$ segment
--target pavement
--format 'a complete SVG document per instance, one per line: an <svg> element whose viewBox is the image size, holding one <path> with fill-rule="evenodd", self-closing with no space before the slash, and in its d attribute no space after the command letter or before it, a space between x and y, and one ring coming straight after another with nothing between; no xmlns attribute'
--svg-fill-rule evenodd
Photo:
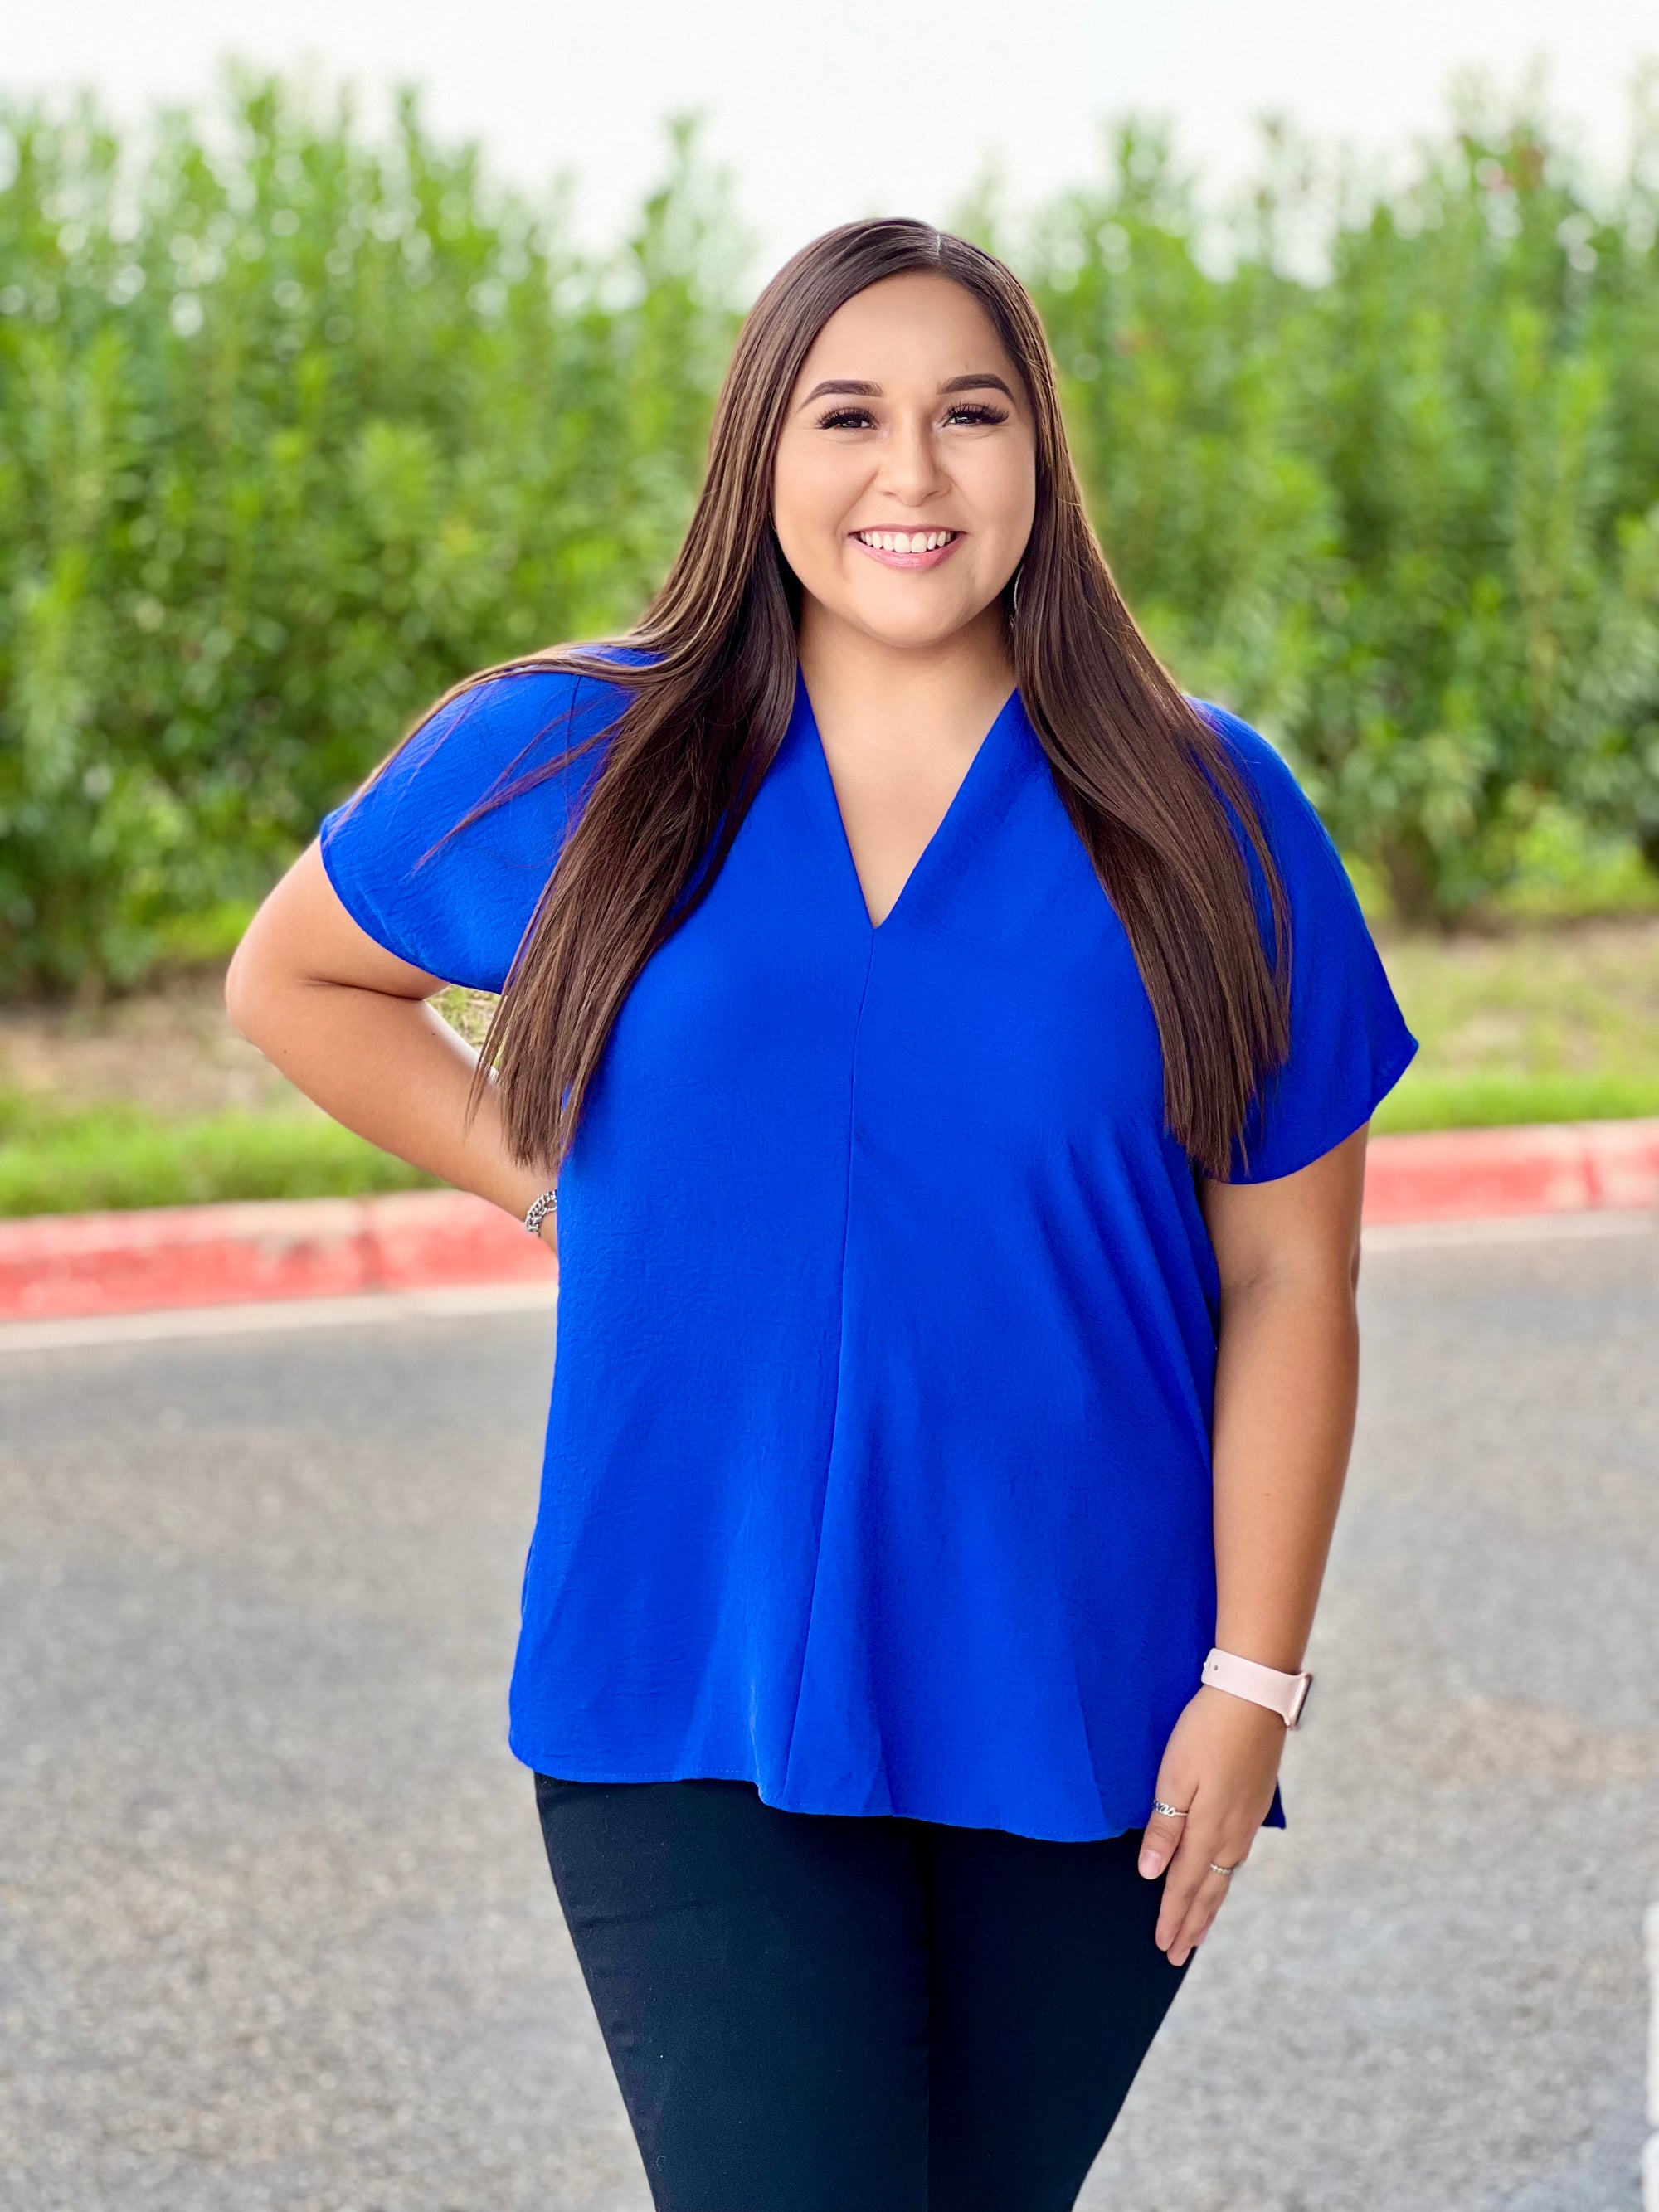
<svg viewBox="0 0 1659 2212"><path fill-rule="evenodd" d="M529 1776L504 1749L505 1698L553 1347L551 1310L355 1301L288 1328L272 1309L123 1336L98 1323L0 1356L0 1636L7 1786L0 1795L0 2205L31 2212L646 2212L644 2184L543 1861ZM1102 2212L1638 2212L1644 2120L1644 1905L1659 1895L1659 1231L1636 1213L1370 1234L1362 1289L1367 1352L1360 1435L1310 1662L1320 1676L1308 1728L1286 1747L1286 1830L1264 1832L1151 2054L1081 2202Z"/></svg>

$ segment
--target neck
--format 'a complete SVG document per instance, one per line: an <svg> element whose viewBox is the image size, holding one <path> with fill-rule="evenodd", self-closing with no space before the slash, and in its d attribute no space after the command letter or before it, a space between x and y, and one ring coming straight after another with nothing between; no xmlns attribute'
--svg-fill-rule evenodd
<svg viewBox="0 0 1659 2212"><path fill-rule="evenodd" d="M799 660L821 732L837 728L908 743L977 741L1014 690L1015 677L999 607L994 602L971 623L941 641L918 647L896 647L855 629L808 597L803 605L798 635Z"/></svg>

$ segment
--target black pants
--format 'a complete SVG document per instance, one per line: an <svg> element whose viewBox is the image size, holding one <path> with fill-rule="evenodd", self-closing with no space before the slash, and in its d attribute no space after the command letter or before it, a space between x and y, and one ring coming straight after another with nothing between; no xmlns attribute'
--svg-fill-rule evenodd
<svg viewBox="0 0 1659 2212"><path fill-rule="evenodd" d="M599 1784L536 1775L536 1794L550 1869L660 2212L1062 2212L1072 2204L1188 1968L1173 1968L1153 1939L1164 1884L1136 1873L1139 1830L1100 1842L1060 1843L898 1818L798 1814L766 1807L750 1784L720 1781Z"/></svg>

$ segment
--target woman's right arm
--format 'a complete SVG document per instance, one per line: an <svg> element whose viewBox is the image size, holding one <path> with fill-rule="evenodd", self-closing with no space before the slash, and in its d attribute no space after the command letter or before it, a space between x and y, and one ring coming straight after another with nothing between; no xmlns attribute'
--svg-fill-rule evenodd
<svg viewBox="0 0 1659 2212"><path fill-rule="evenodd" d="M287 1079L336 1120L380 1148L520 1217L551 1180L546 1173L514 1160L507 1148L493 1076L469 1127L465 1110L478 1055L428 1002L446 981L388 953L353 920L332 888L314 841L265 898L235 952L227 977L226 1001L230 1020ZM544 1224L544 1239L556 1250L553 1217Z"/></svg>

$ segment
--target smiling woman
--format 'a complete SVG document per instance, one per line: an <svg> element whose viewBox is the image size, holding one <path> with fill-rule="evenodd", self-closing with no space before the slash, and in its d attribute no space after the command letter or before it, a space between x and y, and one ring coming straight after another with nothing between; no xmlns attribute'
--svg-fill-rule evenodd
<svg viewBox="0 0 1659 2212"><path fill-rule="evenodd" d="M697 2212L1064 2212L1260 1827L1285 1821L1276 1778L1340 1492L1355 1399L1354 1275L1365 1126L1413 1050L1334 849L1282 764L1236 717L1184 696L1144 644L1085 520L1040 325L1017 279L969 243L897 220L846 226L797 254L751 311L720 398L704 488L681 553L636 631L488 671L448 695L342 809L257 917L231 971L232 1013L303 1090L381 1146L516 1212L561 1253L560 1344L508 1708L510 1747L532 1771L547 1854L660 2207ZM424 1003L447 981L504 993L477 1057Z"/></svg>
<svg viewBox="0 0 1659 2212"><path fill-rule="evenodd" d="M1012 673L1000 599L1030 539L1036 496L1036 434L1019 374L982 307L961 285L937 273L896 275L855 295L823 327L802 365L777 443L772 519L781 551L802 593L796 644L872 921L884 919L942 817L978 743L1012 689ZM888 370L881 383L848 372L875 360ZM895 570L918 579L908 589L893 586Z"/></svg>

